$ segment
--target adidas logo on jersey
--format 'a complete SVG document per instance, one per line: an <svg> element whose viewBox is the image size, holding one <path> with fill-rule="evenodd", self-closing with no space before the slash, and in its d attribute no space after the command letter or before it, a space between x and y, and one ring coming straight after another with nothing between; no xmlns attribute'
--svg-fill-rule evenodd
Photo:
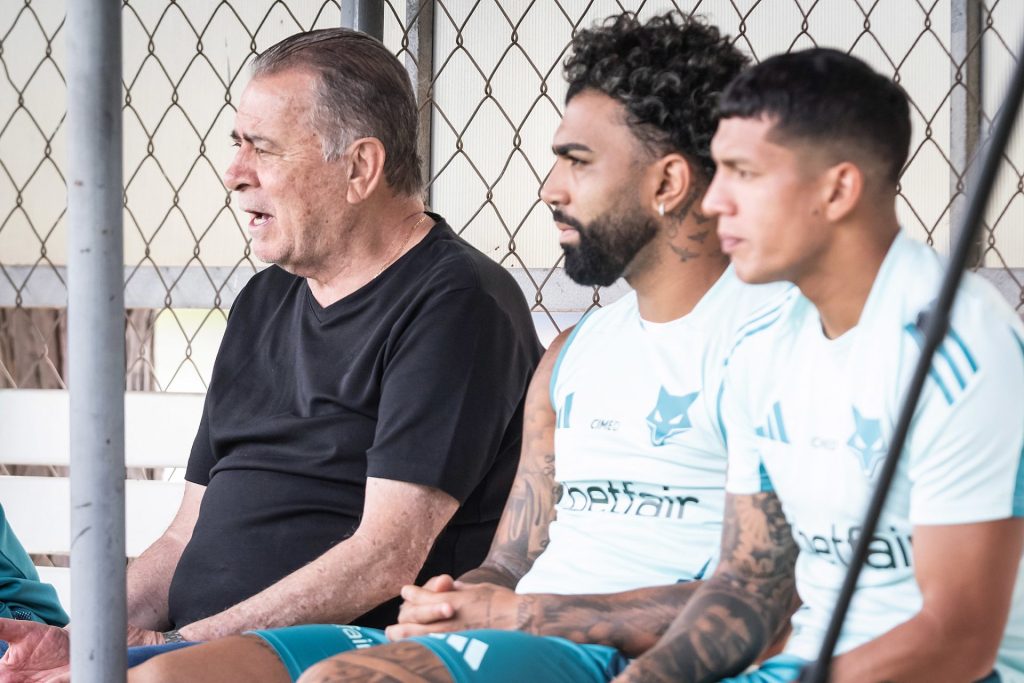
<svg viewBox="0 0 1024 683"><path fill-rule="evenodd" d="M556 428L566 429L570 428L570 422L573 400L576 392L574 392L567 394L561 407L557 412L556 417Z"/></svg>
<svg viewBox="0 0 1024 683"><path fill-rule="evenodd" d="M950 327L948 334L935 353L929 375L947 403L951 405L962 395L971 379L978 372L978 365L973 355L956 330ZM911 323L904 326L905 332L910 335L920 348L924 346L924 332L916 325Z"/></svg>
<svg viewBox="0 0 1024 683"><path fill-rule="evenodd" d="M785 427L780 402L776 401L766 419L764 425L755 428L755 433L759 436L783 443L788 444L790 443Z"/></svg>

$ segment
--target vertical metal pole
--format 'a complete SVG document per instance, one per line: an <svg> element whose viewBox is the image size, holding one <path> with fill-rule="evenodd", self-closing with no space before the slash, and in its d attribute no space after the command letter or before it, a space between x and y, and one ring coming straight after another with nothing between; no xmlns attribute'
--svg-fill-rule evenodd
<svg viewBox="0 0 1024 683"><path fill-rule="evenodd" d="M368 34L379 40L383 40L384 9L383 0L343 0L341 7L341 23L342 27L354 29Z"/></svg>
<svg viewBox="0 0 1024 683"><path fill-rule="evenodd" d="M71 524L72 610L75 620L71 645L71 668L76 683L114 683L125 680L126 644L124 465L124 415L125 349L123 293L121 51L121 3L108 0L77 0L68 3L68 69L69 174L68 182L69 258L68 262L69 368L71 459Z"/></svg>
<svg viewBox="0 0 1024 683"><path fill-rule="evenodd" d="M967 191L974 175L971 163L977 151L981 133L982 113L982 63L981 44L982 0L952 0L951 11L951 78L953 85L950 100L950 156L953 166L953 172L950 178L950 192L953 199L950 210L950 246L958 242L960 227L965 225L964 216L967 209ZM967 268L982 266L982 236L979 230L968 257Z"/></svg>
<svg viewBox="0 0 1024 683"><path fill-rule="evenodd" d="M431 173L433 103L432 98L434 23L434 0L406 0L406 16L413 22L409 28L409 52L406 56L406 68L409 73L419 109L418 124L418 153L421 163L421 173L425 183L429 181ZM426 187L424 199L425 204L430 208L432 189L430 185Z"/></svg>

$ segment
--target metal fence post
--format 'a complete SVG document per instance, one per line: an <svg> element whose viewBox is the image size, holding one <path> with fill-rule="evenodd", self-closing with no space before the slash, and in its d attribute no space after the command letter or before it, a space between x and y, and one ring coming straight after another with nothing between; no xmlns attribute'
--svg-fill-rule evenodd
<svg viewBox="0 0 1024 683"><path fill-rule="evenodd" d="M421 173L425 183L429 182L432 167L433 77L434 15L434 0L406 0L406 16L411 18L408 29L408 52L405 59L405 66L409 73L419 109L418 124L418 153L421 163ZM431 185L426 185L424 200L427 207L431 206Z"/></svg>
<svg viewBox="0 0 1024 683"><path fill-rule="evenodd" d="M951 0L951 80L953 85L950 96L950 156L953 166L953 173L950 178L950 192L952 199L950 209L950 246L959 240L958 232L967 206L967 186L972 179L971 164L980 140L982 112L982 61L981 46L982 0ZM982 238L980 233L968 257L967 268L982 266Z"/></svg>
<svg viewBox="0 0 1024 683"><path fill-rule="evenodd" d="M351 0L341 2L341 27L351 28L365 33L383 41L383 33L384 3L380 0Z"/></svg>
<svg viewBox="0 0 1024 683"><path fill-rule="evenodd" d="M69 164L68 193L69 250L68 264L69 368L71 453L71 520L72 610L76 622L71 644L71 666L77 683L112 683L125 680L126 640L124 469L124 411L125 355L122 211L122 100L121 3L108 0L78 0L68 3L67 25L75 28L67 33Z"/></svg>

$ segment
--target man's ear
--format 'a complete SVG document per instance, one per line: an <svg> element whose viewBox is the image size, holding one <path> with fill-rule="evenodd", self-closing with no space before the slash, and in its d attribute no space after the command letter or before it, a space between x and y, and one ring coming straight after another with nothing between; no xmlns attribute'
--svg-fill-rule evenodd
<svg viewBox="0 0 1024 683"><path fill-rule="evenodd" d="M864 171L854 163L846 161L829 168L825 173L822 191L824 202L822 209L825 219L831 222L841 221L853 211L861 200L864 192Z"/></svg>
<svg viewBox="0 0 1024 683"><path fill-rule="evenodd" d="M386 154L383 144L379 139L372 137L359 138L351 144L343 157L347 162L344 167L348 177L347 200L350 204L357 204L365 200L373 193L384 178L384 166Z"/></svg>
<svg viewBox="0 0 1024 683"><path fill-rule="evenodd" d="M664 213L678 215L681 219L691 207L692 201L694 177L690 164L682 154L672 153L663 157L656 162L653 170L655 174L656 190L653 198L655 211L660 213L660 207L664 205Z"/></svg>

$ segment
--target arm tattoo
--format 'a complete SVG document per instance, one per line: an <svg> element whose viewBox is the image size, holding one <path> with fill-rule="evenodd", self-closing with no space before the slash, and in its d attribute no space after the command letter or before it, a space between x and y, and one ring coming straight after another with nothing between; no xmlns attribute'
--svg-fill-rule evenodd
<svg viewBox="0 0 1024 683"><path fill-rule="evenodd" d="M452 676L439 657L425 647L410 640L361 650L354 650L321 662L306 672L301 679L302 683L452 683Z"/></svg>
<svg viewBox="0 0 1024 683"><path fill-rule="evenodd" d="M728 495L723 529L721 561L716 574L703 584L668 630L665 637L627 672L625 681L666 681L694 683L715 680L741 672L768 645L792 611L795 591L793 575L797 550L780 504L774 492L742 496Z"/></svg>
<svg viewBox="0 0 1024 683"><path fill-rule="evenodd" d="M487 558L479 569L473 570L462 576L461 580L469 582L488 582L513 588L548 545L548 527L555 518L555 508L561 489L555 479L555 464L554 443L555 415L548 396L548 383L539 371L530 387L525 404L522 449L519 467Z"/></svg>
<svg viewBox="0 0 1024 683"><path fill-rule="evenodd" d="M608 645L632 657L638 656L653 646L664 633L699 586L701 582L692 582L634 590L622 593L603 595L564 595L524 596L519 607L528 613L528 617L521 620L523 629L535 634L561 637L578 643Z"/></svg>

